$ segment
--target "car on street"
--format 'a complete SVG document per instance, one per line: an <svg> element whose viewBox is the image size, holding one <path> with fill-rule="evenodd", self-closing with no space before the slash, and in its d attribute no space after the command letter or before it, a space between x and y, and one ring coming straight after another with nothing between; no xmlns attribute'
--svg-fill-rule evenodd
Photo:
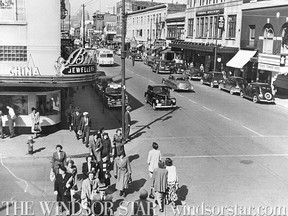
<svg viewBox="0 0 288 216"><path fill-rule="evenodd" d="M142 61L143 60L142 55L141 53L135 53L134 56L134 60L137 61Z"/></svg>
<svg viewBox="0 0 288 216"><path fill-rule="evenodd" d="M207 84L211 86L212 88L216 86L218 86L219 82L224 79L223 74L221 72L211 71L212 72L204 73L204 74L201 79L200 82L202 84Z"/></svg>
<svg viewBox="0 0 288 216"><path fill-rule="evenodd" d="M162 84L150 84L152 85L148 85L147 90L144 95L145 99L145 102L151 104L154 110L160 108L171 108L176 107L176 99L171 97L170 94L170 92L171 88L166 85Z"/></svg>
<svg viewBox="0 0 288 216"><path fill-rule="evenodd" d="M241 98L245 98L252 99L253 103L262 102L275 103L275 100L273 95L271 86L269 84L265 83L260 83L257 82L253 83L249 83L245 88L240 91L240 96Z"/></svg>
<svg viewBox="0 0 288 216"><path fill-rule="evenodd" d="M119 56L121 56L121 49L117 49L119 50L116 50L115 54Z"/></svg>
<svg viewBox="0 0 288 216"><path fill-rule="evenodd" d="M245 78L240 77L232 76L220 81L218 86L219 90L223 90L222 89L230 92L231 96L232 95L235 93L241 94L240 93L240 91L245 88L248 84L248 83Z"/></svg>
<svg viewBox="0 0 288 216"><path fill-rule="evenodd" d="M155 56L148 55L145 59L144 61L144 65L145 64L151 67L152 67L153 64L156 59L160 59Z"/></svg>
<svg viewBox="0 0 288 216"><path fill-rule="evenodd" d="M170 73L171 71L171 62L167 60L156 60L152 66L152 72L154 72L158 74L159 73Z"/></svg>
<svg viewBox="0 0 288 216"><path fill-rule="evenodd" d="M112 82L113 83L109 83L105 89L104 93L103 94L103 98L104 106L105 104L108 108L117 107L122 107L122 91L121 84ZM126 94L125 99L125 105L126 107L129 103L128 101L128 97Z"/></svg>
<svg viewBox="0 0 288 216"><path fill-rule="evenodd" d="M193 90L193 86L192 85L189 81L187 76L182 74L173 74L169 75L168 79L163 78L162 83L168 86L173 90L191 91Z"/></svg>
<svg viewBox="0 0 288 216"><path fill-rule="evenodd" d="M202 76L203 78L204 72L202 72L199 68L195 68L194 67L190 68L187 68L184 72L184 74L188 76L190 80L201 80Z"/></svg>
<svg viewBox="0 0 288 216"><path fill-rule="evenodd" d="M180 74L184 73L184 72L186 69L187 68L185 64L183 63L176 63L172 65L171 68L171 73Z"/></svg>
<svg viewBox="0 0 288 216"><path fill-rule="evenodd" d="M95 89L96 87L96 92L100 95L102 95L105 90L105 89L108 85L108 84L113 82L113 78L110 76L101 76L96 79L96 84Z"/></svg>

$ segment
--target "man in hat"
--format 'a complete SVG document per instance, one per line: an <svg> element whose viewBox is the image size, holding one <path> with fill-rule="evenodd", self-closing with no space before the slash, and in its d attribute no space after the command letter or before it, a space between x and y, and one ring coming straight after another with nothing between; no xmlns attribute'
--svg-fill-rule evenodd
<svg viewBox="0 0 288 216"><path fill-rule="evenodd" d="M75 133L77 140L79 140L80 123L81 122L82 114L80 113L80 109L77 107L76 107L74 112L72 114L72 121L71 125Z"/></svg>
<svg viewBox="0 0 288 216"><path fill-rule="evenodd" d="M153 203L148 200L147 201L148 194L147 190L146 190L142 188L140 191L139 199L134 202L133 215L142 216L153 216L154 214L154 210Z"/></svg>
<svg viewBox="0 0 288 216"><path fill-rule="evenodd" d="M57 201L60 207L62 205L62 209L59 210L64 211L65 211L65 207L68 209L70 209L70 207L69 205L71 201L71 197L70 190L72 186L73 177L72 174L68 173L67 172L66 168L63 166L59 166L59 172L56 176L56 178L54 184L54 194L57 195ZM64 208L63 204L65 204L65 206ZM66 213L69 215L69 212Z"/></svg>
<svg viewBox="0 0 288 216"><path fill-rule="evenodd" d="M87 112L83 112L83 116L80 123L80 129L82 132L82 138L83 144L85 144L87 148L89 145L89 139L90 131L92 123L91 118L90 120L89 113Z"/></svg>
<svg viewBox="0 0 288 216"><path fill-rule="evenodd" d="M125 119L124 117L125 123L125 129L124 140L127 142L129 139L130 130L131 122L131 118L130 113L131 107L128 105L126 108L125 117L124 115Z"/></svg>

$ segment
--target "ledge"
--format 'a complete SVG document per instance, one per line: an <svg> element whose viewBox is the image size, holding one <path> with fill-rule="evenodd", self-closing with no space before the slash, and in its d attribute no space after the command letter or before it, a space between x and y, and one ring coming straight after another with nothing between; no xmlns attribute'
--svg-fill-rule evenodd
<svg viewBox="0 0 288 216"><path fill-rule="evenodd" d="M20 26L24 25L27 25L27 21L0 21L0 25L22 25Z"/></svg>

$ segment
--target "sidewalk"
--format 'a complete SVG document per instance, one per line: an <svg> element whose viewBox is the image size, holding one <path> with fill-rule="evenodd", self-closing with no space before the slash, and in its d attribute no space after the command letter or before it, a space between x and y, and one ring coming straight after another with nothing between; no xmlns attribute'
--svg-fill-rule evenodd
<svg viewBox="0 0 288 216"><path fill-rule="evenodd" d="M275 100L275 104L286 108L288 109L288 99L284 99L276 97Z"/></svg>

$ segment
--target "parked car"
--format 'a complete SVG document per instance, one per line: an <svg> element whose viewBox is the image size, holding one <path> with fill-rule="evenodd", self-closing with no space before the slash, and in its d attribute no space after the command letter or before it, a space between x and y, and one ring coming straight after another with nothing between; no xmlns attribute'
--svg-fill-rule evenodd
<svg viewBox="0 0 288 216"><path fill-rule="evenodd" d="M251 83L249 84L244 88L240 91L240 97L245 98L253 99L251 100L255 103L260 102L264 102L275 103L275 101L274 97L272 93L272 89L270 85L266 83L259 83L255 82L257 83Z"/></svg>
<svg viewBox="0 0 288 216"><path fill-rule="evenodd" d="M152 67L152 66L154 63L156 59L160 59L158 58L157 57L148 55L145 60L144 63L145 64L151 67Z"/></svg>
<svg viewBox="0 0 288 216"><path fill-rule="evenodd" d="M109 108L116 107L121 107L122 105L122 91L121 84L115 83L111 82L113 83L109 83L105 89L104 93L103 94L103 101L105 105ZM129 103L128 101L128 97L126 94L125 99L125 105L126 107Z"/></svg>
<svg viewBox="0 0 288 216"><path fill-rule="evenodd" d="M189 81L187 76L182 74L173 74L169 75L168 79L164 79L163 78L162 83L170 87L174 90L180 90L189 91L193 90L193 86L192 85Z"/></svg>
<svg viewBox="0 0 288 216"><path fill-rule="evenodd" d="M176 107L176 99L170 97L170 87L167 86L163 84L155 84L151 85L148 85L147 90L144 95L145 99L145 102L151 104L154 110L160 108L171 108Z"/></svg>
<svg viewBox="0 0 288 216"><path fill-rule="evenodd" d="M97 78L96 81L96 92L101 95L102 95L108 85L108 84L113 82L113 80L111 76L101 76Z"/></svg>
<svg viewBox="0 0 288 216"><path fill-rule="evenodd" d="M184 72L184 74L188 76L190 80L201 80L202 76L203 78L204 72L202 72L199 68L195 68L194 67L190 68L187 68Z"/></svg>
<svg viewBox="0 0 288 216"><path fill-rule="evenodd" d="M176 64L172 65L171 69L171 73L181 74L184 73L184 72L186 69L187 68L185 64L183 63L174 63Z"/></svg>
<svg viewBox="0 0 288 216"><path fill-rule="evenodd" d="M158 73L170 73L171 69L171 62L167 60L156 60L152 66L152 71Z"/></svg>
<svg viewBox="0 0 288 216"><path fill-rule="evenodd" d="M218 86L219 90L225 90L229 91L232 96L235 92L236 93L240 94L240 91L248 85L248 83L244 78L240 77L237 77L233 76L231 77L227 77L229 78L220 81Z"/></svg>
<svg viewBox="0 0 288 216"><path fill-rule="evenodd" d="M204 73L204 74L201 79L201 81L200 79L201 84L208 84L213 88L214 86L218 86L219 82L224 79L223 74L221 72L211 71L212 72Z"/></svg>
<svg viewBox="0 0 288 216"><path fill-rule="evenodd" d="M121 49L117 49L119 50L116 50L115 54L119 56L121 56Z"/></svg>
<svg viewBox="0 0 288 216"><path fill-rule="evenodd" d="M134 54L135 60L136 61L142 61L143 60L142 55L141 53L136 53Z"/></svg>

